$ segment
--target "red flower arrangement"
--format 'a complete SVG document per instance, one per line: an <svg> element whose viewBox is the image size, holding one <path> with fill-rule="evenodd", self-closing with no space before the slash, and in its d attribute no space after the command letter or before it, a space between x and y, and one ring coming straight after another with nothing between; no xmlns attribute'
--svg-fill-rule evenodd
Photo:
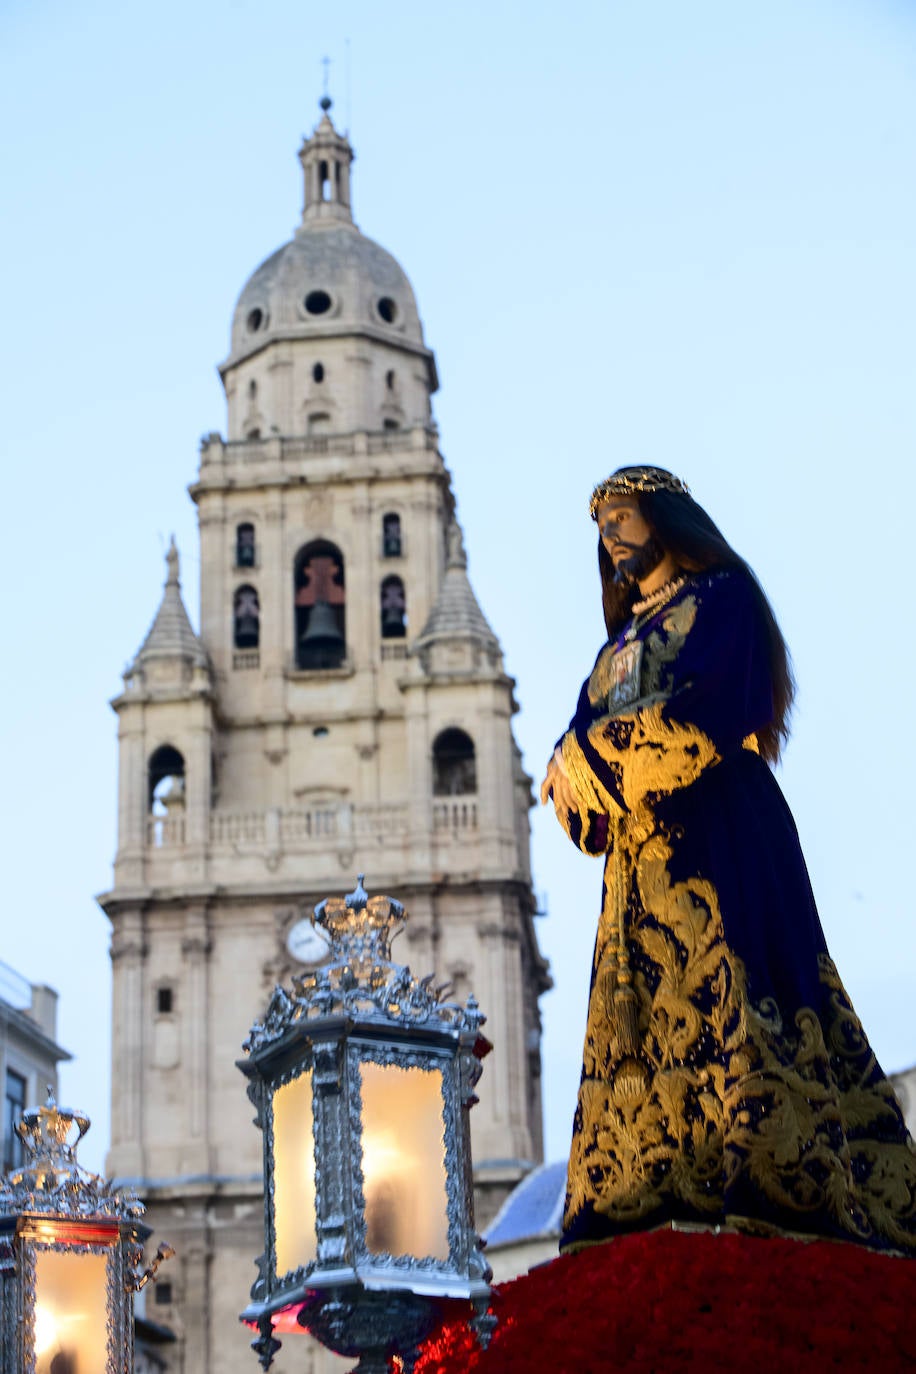
<svg viewBox="0 0 916 1374"><path fill-rule="evenodd" d="M482 1351L465 1324L452 1321L428 1339L416 1364L416 1374L541 1374L603 1374L608 1370L658 1374L741 1370L743 1374L779 1369L811 1371L869 1369L890 1372L916 1367L916 1262L879 1254L850 1243L663 1231L631 1235L560 1258L494 1290L492 1309L499 1322L488 1350Z"/></svg>

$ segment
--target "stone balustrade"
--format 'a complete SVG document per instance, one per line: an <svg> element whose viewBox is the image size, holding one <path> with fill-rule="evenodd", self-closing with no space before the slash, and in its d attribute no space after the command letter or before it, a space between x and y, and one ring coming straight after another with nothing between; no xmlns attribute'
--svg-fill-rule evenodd
<svg viewBox="0 0 916 1374"><path fill-rule="evenodd" d="M210 816L209 839L210 848L286 850L317 848L338 842L406 837L409 830L408 804L354 806L347 802L328 802L305 807L275 808L259 811L213 811ZM438 838L462 837L476 832L478 821L477 798L473 794L436 799L431 806L431 825ZM153 849L172 849L184 847L187 842L186 814L179 813L168 816L150 815L147 824L147 843Z"/></svg>
<svg viewBox="0 0 916 1374"><path fill-rule="evenodd" d="M352 456L399 452L407 450L437 451L438 435L436 430L421 425L401 430L376 432L325 433L291 437L271 436L260 439L221 441L219 436L207 437L202 446L202 467L221 462L249 465L270 462L293 462L306 457L327 455Z"/></svg>
<svg viewBox="0 0 916 1374"><path fill-rule="evenodd" d="M179 812L168 815L151 814L147 821L147 843L154 848L170 848L184 846L186 839L186 818L184 813Z"/></svg>
<svg viewBox="0 0 916 1374"><path fill-rule="evenodd" d="M433 828L438 833L447 832L457 835L477 831L477 797L465 794L445 799L437 799L433 805Z"/></svg>

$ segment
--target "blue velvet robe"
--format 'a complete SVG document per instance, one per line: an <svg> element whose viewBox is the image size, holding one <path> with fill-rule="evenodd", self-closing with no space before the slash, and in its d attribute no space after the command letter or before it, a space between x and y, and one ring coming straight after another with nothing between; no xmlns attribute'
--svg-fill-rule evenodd
<svg viewBox="0 0 916 1374"><path fill-rule="evenodd" d="M673 599L629 633L643 648L634 701L621 708L610 705L624 634L601 650L560 748L578 805L558 817L581 850L606 856L602 909L595 949L582 1073L569 1167L563 1246L572 1247L625 1231L678 1220L841 1237L907 1253L916 1253L916 1152L889 1084L877 1063L827 952L794 822L772 772L756 750L755 734L773 718L765 623L752 584L741 570L691 576Z"/></svg>

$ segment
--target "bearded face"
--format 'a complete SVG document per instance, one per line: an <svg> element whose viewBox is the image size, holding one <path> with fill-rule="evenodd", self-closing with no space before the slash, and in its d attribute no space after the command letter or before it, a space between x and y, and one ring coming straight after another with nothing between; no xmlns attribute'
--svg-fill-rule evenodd
<svg viewBox="0 0 916 1374"><path fill-rule="evenodd" d="M640 511L636 500L621 497L612 499L599 509L597 521L601 538L613 565L615 581L621 585L634 585L649 576L665 559L666 550Z"/></svg>
<svg viewBox="0 0 916 1374"><path fill-rule="evenodd" d="M665 549L656 535L652 534L642 546L632 547L630 555L615 563L614 572L615 581L621 584L629 585L640 582L659 566L665 556Z"/></svg>

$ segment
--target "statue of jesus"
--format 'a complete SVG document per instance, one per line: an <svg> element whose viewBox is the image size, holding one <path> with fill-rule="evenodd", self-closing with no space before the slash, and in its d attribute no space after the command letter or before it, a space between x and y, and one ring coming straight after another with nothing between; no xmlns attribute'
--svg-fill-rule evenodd
<svg viewBox="0 0 916 1374"><path fill-rule="evenodd" d="M580 850L607 858L592 973L581 1082L574 1124L562 1245L569 1249L638 1228L683 1222L834 1237L916 1256L916 1147L828 954L793 819L771 770L786 738L794 687L788 653L770 604L754 575L680 479L658 467L626 467L599 485L591 497L608 639L582 689L572 721L550 760L541 793Z"/></svg>

